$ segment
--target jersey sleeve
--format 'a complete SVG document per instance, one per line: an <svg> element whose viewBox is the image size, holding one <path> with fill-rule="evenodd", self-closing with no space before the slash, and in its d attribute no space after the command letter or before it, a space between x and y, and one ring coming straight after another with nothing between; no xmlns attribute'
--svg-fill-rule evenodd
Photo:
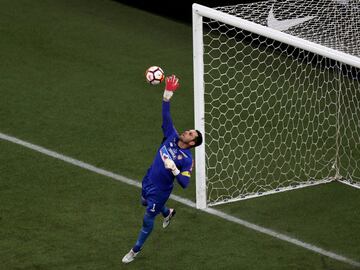
<svg viewBox="0 0 360 270"><path fill-rule="evenodd" d="M190 182L191 173L192 169L192 160L190 159L188 159L182 168L181 167L180 174L177 175L176 178L181 187L185 189L189 184Z"/></svg>
<svg viewBox="0 0 360 270"><path fill-rule="evenodd" d="M164 101L162 103L162 128L165 139L166 138L170 137L172 135L177 133L177 132L173 124L173 123L170 112L170 102Z"/></svg>

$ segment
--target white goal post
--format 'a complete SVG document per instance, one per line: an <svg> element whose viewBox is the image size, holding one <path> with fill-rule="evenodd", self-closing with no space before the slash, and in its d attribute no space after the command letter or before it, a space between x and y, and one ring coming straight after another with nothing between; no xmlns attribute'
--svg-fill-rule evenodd
<svg viewBox="0 0 360 270"><path fill-rule="evenodd" d="M324 38L312 28L310 39L306 31L301 32L301 26L321 21L316 18L317 12L306 17L303 10L300 18L291 19L291 15L296 15L291 4L295 0L283 0L289 13L281 12L281 19L275 19L274 11L278 11L274 1L261 2L262 8L256 8L255 4L226 7L213 9L193 3L194 106L195 112L195 128L201 131L204 137L204 143L196 149L196 206L201 209L213 205L255 197L337 180L360 189L360 48L359 40L360 30L359 23L354 19L357 36L349 40L338 39L333 42L331 36ZM355 50L348 50L345 43L351 43ZM321 0L322 5L339 0ZM261 10L262 14L256 14L255 10ZM269 15L262 19L264 12ZM249 12L249 18L243 15Z"/></svg>

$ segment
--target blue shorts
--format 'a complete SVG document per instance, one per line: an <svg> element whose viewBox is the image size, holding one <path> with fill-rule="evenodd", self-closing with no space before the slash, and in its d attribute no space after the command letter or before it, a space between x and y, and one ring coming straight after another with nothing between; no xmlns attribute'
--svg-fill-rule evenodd
<svg viewBox="0 0 360 270"><path fill-rule="evenodd" d="M152 216L155 216L160 213L162 209L165 205L171 193L171 190L170 192L162 191L149 181L143 181L142 186L142 204L147 207L146 208L147 213Z"/></svg>

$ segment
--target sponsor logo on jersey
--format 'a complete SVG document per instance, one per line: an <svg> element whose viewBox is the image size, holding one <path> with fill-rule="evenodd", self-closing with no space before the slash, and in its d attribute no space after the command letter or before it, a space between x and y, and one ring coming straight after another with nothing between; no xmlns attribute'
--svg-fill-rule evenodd
<svg viewBox="0 0 360 270"><path fill-rule="evenodd" d="M172 158L169 153L166 147L167 146L164 146L160 148L159 152L161 157L163 161L166 161L164 160L168 158L172 159Z"/></svg>
<svg viewBox="0 0 360 270"><path fill-rule="evenodd" d="M179 160L180 160L184 157L182 155L178 155L177 158Z"/></svg>
<svg viewBox="0 0 360 270"><path fill-rule="evenodd" d="M173 159L177 158L176 157L176 154L177 150L175 149L170 148L168 151L169 151Z"/></svg>

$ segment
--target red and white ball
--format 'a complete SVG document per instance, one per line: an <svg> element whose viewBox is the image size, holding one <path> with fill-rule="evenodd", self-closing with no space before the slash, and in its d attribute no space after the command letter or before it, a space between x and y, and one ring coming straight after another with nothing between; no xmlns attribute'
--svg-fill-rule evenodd
<svg viewBox="0 0 360 270"><path fill-rule="evenodd" d="M155 85L159 84L163 81L165 77L164 72L160 67L156 66L151 66L146 70L145 74L147 82L153 85Z"/></svg>

